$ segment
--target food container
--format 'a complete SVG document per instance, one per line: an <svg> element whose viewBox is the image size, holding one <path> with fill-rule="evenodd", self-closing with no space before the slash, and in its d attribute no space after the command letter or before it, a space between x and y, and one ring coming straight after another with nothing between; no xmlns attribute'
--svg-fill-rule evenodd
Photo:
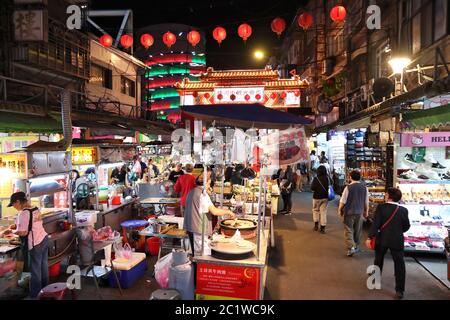
<svg viewBox="0 0 450 320"><path fill-rule="evenodd" d="M109 192L108 187L99 187L99 195L98 193L99 203L101 204L106 203L107 205L109 197Z"/></svg>
<svg viewBox="0 0 450 320"><path fill-rule="evenodd" d="M256 233L257 225L255 221L248 219L237 219L236 224L234 225L230 224L235 221L234 219L228 219L220 222L221 233L227 237L231 237L235 234L236 230L239 230L243 239L251 239L256 237Z"/></svg>
<svg viewBox="0 0 450 320"><path fill-rule="evenodd" d="M120 205L121 203L121 197L119 196L113 196L112 199L111 204L114 205Z"/></svg>

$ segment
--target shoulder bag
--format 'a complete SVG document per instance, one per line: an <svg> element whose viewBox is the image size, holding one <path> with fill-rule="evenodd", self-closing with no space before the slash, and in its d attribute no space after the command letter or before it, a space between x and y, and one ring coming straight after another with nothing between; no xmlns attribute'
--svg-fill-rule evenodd
<svg viewBox="0 0 450 320"><path fill-rule="evenodd" d="M382 226L378 232L378 235L384 230L391 221L397 212L399 208L398 204L397 207L394 211L390 217ZM369 243L368 246L371 250L375 250L376 245L376 241L377 237L376 235L375 237L371 238Z"/></svg>
<svg viewBox="0 0 450 320"><path fill-rule="evenodd" d="M320 185L321 185L324 190L328 192L328 201L331 201L335 199L335 193L334 189L332 185L329 180L329 185L328 190L325 188L318 177L316 177ZM330 180L329 177L328 179Z"/></svg>

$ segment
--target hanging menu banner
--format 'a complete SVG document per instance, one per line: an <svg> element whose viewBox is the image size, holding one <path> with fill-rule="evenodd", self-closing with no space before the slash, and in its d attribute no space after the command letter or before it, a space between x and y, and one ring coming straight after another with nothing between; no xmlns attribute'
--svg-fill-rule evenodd
<svg viewBox="0 0 450 320"><path fill-rule="evenodd" d="M72 147L72 164L75 165L79 165L94 164L98 163L99 158L98 149L97 147Z"/></svg>
<svg viewBox="0 0 450 320"><path fill-rule="evenodd" d="M445 147L450 146L450 132L432 132L430 133L405 133L401 135L401 147Z"/></svg>

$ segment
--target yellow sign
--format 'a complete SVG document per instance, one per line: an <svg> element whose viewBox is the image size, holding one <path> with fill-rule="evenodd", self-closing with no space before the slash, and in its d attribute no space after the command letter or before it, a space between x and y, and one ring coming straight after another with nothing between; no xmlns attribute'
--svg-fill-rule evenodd
<svg viewBox="0 0 450 320"><path fill-rule="evenodd" d="M0 177L3 179L22 178L26 178L27 174L27 155L24 153L12 153L10 154L0 154Z"/></svg>
<svg viewBox="0 0 450 320"><path fill-rule="evenodd" d="M72 147L72 164L75 165L80 165L95 164L99 161L98 154L98 148L96 147Z"/></svg>

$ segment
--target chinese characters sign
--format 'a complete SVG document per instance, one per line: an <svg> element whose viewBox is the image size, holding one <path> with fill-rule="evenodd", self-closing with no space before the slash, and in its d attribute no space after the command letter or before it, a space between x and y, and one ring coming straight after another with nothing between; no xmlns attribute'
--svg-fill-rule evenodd
<svg viewBox="0 0 450 320"><path fill-rule="evenodd" d="M252 267L229 266L200 263L197 266L197 291L196 289L197 299L213 299L219 297L224 298L245 299L258 300L260 297L260 293L261 269Z"/></svg>
<svg viewBox="0 0 450 320"><path fill-rule="evenodd" d="M72 150L72 163L73 165L77 165L94 164L98 162L98 148L96 147L73 147Z"/></svg>
<svg viewBox="0 0 450 320"><path fill-rule="evenodd" d="M48 33L47 12L43 10L15 10L13 16L15 41L48 41Z"/></svg>
<svg viewBox="0 0 450 320"><path fill-rule="evenodd" d="M16 153L14 154L0 154L0 198L9 198L13 190L13 180L16 179L25 178L27 174L27 155L24 153Z"/></svg>

